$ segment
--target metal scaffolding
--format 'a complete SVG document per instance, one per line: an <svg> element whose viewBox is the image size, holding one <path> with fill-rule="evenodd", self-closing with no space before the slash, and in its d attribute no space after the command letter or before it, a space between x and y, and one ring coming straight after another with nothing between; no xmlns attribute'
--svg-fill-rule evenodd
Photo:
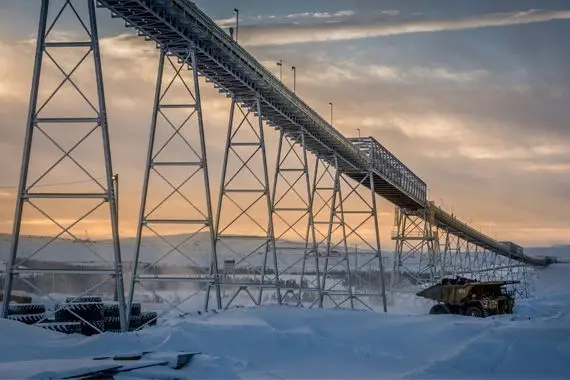
<svg viewBox="0 0 570 380"><path fill-rule="evenodd" d="M83 287L77 297L105 292L116 298L119 304L120 323L122 332L126 329L124 290L115 193L101 60L94 0L85 0L86 13L68 0L55 9L48 0L42 0L29 107L11 246L4 286L4 299L9 301L12 291L20 289L30 290L57 303L62 301L54 298L38 278L52 276L53 289L64 284L54 278L75 279L73 284ZM54 236L46 237L31 253L20 245L20 237L25 234L21 226L30 220L48 225L61 231ZM111 239L112 252L107 256L93 248L88 239L81 239L80 234L94 221L104 226ZM77 243L73 256L56 257L54 245L61 238L68 238ZM60 310L66 310L95 330L101 331L101 326L95 326L76 313L69 303L62 303L43 317L40 323L50 320ZM58 25L73 22L80 24L81 36L64 38L65 34L58 33ZM73 76L90 62L92 66L88 70L93 76L93 84L80 86ZM35 154L34 149L56 148L55 160L50 166L43 165L50 157ZM63 74L63 79L53 90L47 90L53 71ZM9 313L9 302L3 302L2 313L5 318ZM94 160L94 151L99 151L101 157L100 161ZM40 80L44 70L48 75Z"/></svg>
<svg viewBox="0 0 570 380"><path fill-rule="evenodd" d="M229 307L239 295L244 295L240 302L251 302L255 305L260 305L263 300L263 289L274 290L277 303L281 304L280 282L275 243L266 151L261 104L259 97L241 105L232 97L220 187L216 218L216 248L219 255L225 259L220 278L223 295L229 298L224 307ZM250 290L257 288L257 298Z"/></svg>
<svg viewBox="0 0 570 380"><path fill-rule="evenodd" d="M185 312L179 307L206 291L204 308L209 308L210 290L214 289L217 308L221 308L221 297L217 276L217 260L210 191L210 187L198 74L196 70L196 57L193 49L186 50L186 59L177 61L176 56L165 47L160 50L155 97L152 116L137 233L129 305L130 310L136 291L150 293L154 299L167 306L157 318L175 309ZM145 251L141 240L145 237L157 239L166 248L161 251ZM203 253L197 258L194 244L204 245ZM171 299L174 292L176 299Z"/></svg>

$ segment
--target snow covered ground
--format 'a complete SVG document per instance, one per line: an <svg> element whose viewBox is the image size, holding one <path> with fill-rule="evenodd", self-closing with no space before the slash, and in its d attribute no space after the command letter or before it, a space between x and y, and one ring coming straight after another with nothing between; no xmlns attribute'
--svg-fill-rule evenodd
<svg viewBox="0 0 570 380"><path fill-rule="evenodd" d="M177 370L166 367L156 367L130 372L128 376L147 376L151 378L224 379L289 379L293 378L352 379L467 379L564 379L570 378L570 282L570 265L557 265L540 271L534 296L519 302L514 315L477 319L466 317L442 315L425 315L430 306L411 297L400 299L388 314L345 310L325 310L270 306L259 308L239 308L217 313L195 314L163 321L156 327L125 335L108 333L92 337L68 336L7 320L0 320L0 378L46 378L48 373L74 365L85 366L93 365L91 360L69 361L61 359L87 359L98 356L141 351L201 351L185 369Z"/></svg>

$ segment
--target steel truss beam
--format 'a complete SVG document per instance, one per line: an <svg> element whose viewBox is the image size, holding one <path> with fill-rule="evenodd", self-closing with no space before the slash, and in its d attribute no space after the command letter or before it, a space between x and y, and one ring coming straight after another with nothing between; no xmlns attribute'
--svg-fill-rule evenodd
<svg viewBox="0 0 570 380"><path fill-rule="evenodd" d="M159 60L156 87L150 131L135 249L135 262L131 284L128 310L130 310L137 289L149 292L168 305L157 318L175 309L181 310L181 305L206 290L204 309L209 308L210 290L214 288L217 308L221 308L221 295L217 277L217 258L213 222L203 117L195 51L191 49L186 51L186 59L177 61L176 55L161 48ZM166 252L143 252L147 257L141 257L141 242L145 233L164 243ZM188 294L176 297L177 302L156 291L178 290L182 283L187 283ZM192 244L203 235L209 244L204 250L207 255L198 258ZM190 69L189 82L186 74Z"/></svg>
<svg viewBox="0 0 570 380"><path fill-rule="evenodd" d="M119 305L121 330L125 331L126 327L124 289L118 227L116 197L113 181L113 173L97 24L94 0L78 1L65 1L61 8L52 8L49 0L42 0L26 131L11 245L4 285L4 299L9 300L12 292L22 284L41 295L56 301L38 279L43 275L52 276L53 286L61 286L68 280L78 286L85 285L79 296L93 294L98 291L114 293ZM112 238L112 257L105 257L89 244L78 244L74 254L79 255L81 245L90 255L88 269L80 269L85 262L73 264L74 256L66 256L64 260L48 256L52 244L59 238L68 236L76 242L82 242L78 235L96 215L104 220ZM20 244L23 223L33 214L56 227L61 232L48 239L37 249L30 254ZM66 15L80 25L82 36L73 41L64 40L56 33L57 26L68 21ZM43 166L42 157L32 154L35 148L42 148L42 140L45 136L43 148L49 147L57 149L59 158L52 164L38 173L33 172ZM46 81L40 81L42 72L51 69L63 74L64 80L53 90L49 90L47 98L40 100L46 92ZM80 86L73 76L92 59L93 65L88 71L93 74L93 86ZM87 144L92 149L102 149L102 162L94 162L81 157L81 151ZM60 308L69 310L76 317L96 330L102 331L69 308L69 304L61 304ZM87 15L82 15L75 3L86 4ZM7 318L9 311L8 302L3 302L2 316ZM57 181L62 182L58 175L65 175L64 186L43 182ZM66 91L72 90L77 97L60 95ZM48 22L49 10L55 10L53 21ZM41 322L51 318L56 311L48 312ZM60 96L65 97L65 103L57 103ZM73 162L71 170L63 164ZM100 167L98 172L93 165L98 163ZM82 175L75 178L73 170ZM100 141L89 141L97 138L99 133ZM56 283L55 277L62 275ZM65 173L58 173L64 167ZM103 210L106 203L108 211ZM113 279L114 285L108 284Z"/></svg>
<svg viewBox="0 0 570 380"><path fill-rule="evenodd" d="M311 304L320 297L320 273L313 219L312 197L307 152L305 148L305 136L303 130L297 130L289 133L289 138L286 137L285 131L281 129L279 139L275 176L273 184L272 201L272 209L275 228L275 244L278 261L283 303L301 306L307 303ZM292 241L300 241L304 242L302 247Z"/></svg>
<svg viewBox="0 0 570 380"><path fill-rule="evenodd" d="M225 258L220 280L224 297L229 290L228 299L224 307L229 307L240 294L246 296L242 300L258 305L263 302L263 289L274 290L277 303L281 304L280 284L274 233L265 141L261 100L257 98L243 104L239 103L232 97L216 217L216 247L218 253ZM249 289L258 288L257 298ZM257 113L250 110L256 109Z"/></svg>

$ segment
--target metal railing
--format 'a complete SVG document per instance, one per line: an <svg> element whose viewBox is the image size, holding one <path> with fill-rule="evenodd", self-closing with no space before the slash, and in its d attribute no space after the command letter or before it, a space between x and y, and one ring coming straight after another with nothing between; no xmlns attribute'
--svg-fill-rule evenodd
<svg viewBox="0 0 570 380"><path fill-rule="evenodd" d="M262 65L248 52L236 42L194 4L187 0L173 0L173 3L178 4L180 9L186 16L194 19L201 24L210 33L222 43L224 47L262 79L285 100L289 102L298 110L306 114L311 120L328 133L335 136L338 143L355 154L360 154L360 152L353 144L348 141L346 137L328 123L315 111L286 86L272 73Z"/></svg>
<svg viewBox="0 0 570 380"><path fill-rule="evenodd" d="M393 184L409 195L421 204L425 206L427 199L427 185L414 173L385 147L381 145L378 141L371 137L363 138L350 138L349 140L363 153L369 157L374 170L381 174Z"/></svg>

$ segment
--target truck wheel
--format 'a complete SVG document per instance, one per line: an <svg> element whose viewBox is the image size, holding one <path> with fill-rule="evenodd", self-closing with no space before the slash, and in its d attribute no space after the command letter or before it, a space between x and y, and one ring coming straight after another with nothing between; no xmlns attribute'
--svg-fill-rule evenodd
<svg viewBox="0 0 570 380"><path fill-rule="evenodd" d="M513 314L514 310L514 301L511 299L507 299L507 302L505 308L505 313L508 314Z"/></svg>
<svg viewBox="0 0 570 380"><path fill-rule="evenodd" d="M446 309L445 305L439 304L437 304L431 307L429 314L447 314L449 313L447 307Z"/></svg>
<svg viewBox="0 0 570 380"><path fill-rule="evenodd" d="M467 309L465 315L468 316L481 318L485 316L485 314L481 308L477 306L472 306L468 308Z"/></svg>

